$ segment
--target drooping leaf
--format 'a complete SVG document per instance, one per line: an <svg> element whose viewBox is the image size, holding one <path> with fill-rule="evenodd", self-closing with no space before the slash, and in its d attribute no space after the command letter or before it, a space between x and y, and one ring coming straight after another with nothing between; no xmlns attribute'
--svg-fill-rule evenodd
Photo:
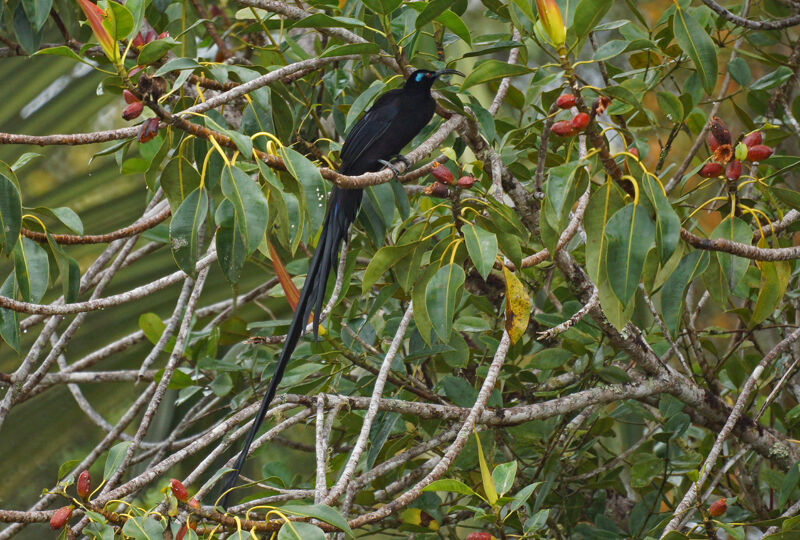
<svg viewBox="0 0 800 540"><path fill-rule="evenodd" d="M619 210L609 219L606 229L608 248L606 262L608 279L614 293L623 305L627 304L634 294L640 282L647 253L653 245L655 237L655 226L646 211L639 205L635 205L631 203Z"/></svg>
<svg viewBox="0 0 800 540"><path fill-rule="evenodd" d="M0 254L9 254L15 246L18 240L21 228L22 208L20 195L16 185L4 175L0 174Z"/></svg>
<svg viewBox="0 0 800 540"><path fill-rule="evenodd" d="M750 325L753 326L761 322L771 315L781 302L791 275L791 267L790 263L783 261L772 262L766 261L761 261L761 279L758 296L752 314ZM762 239L759 243L759 247L767 247L766 241Z"/></svg>
<svg viewBox="0 0 800 540"><path fill-rule="evenodd" d="M435 273L427 285L425 297L425 303L435 332L444 343L449 341L457 303L462 291L465 279L465 272L459 265L451 263L443 266Z"/></svg>
<svg viewBox="0 0 800 540"><path fill-rule="evenodd" d="M661 290L661 313L665 324L672 334L675 335L680 325L680 316L685 297L685 293L692 280L704 272L709 262L709 253L701 250L693 250L682 258L676 269L667 279Z"/></svg>
<svg viewBox="0 0 800 540"><path fill-rule="evenodd" d="M246 255L246 249L233 204L226 198L220 203L215 213L215 221L218 227L215 242L219 263L227 280L232 284L238 283L240 278Z"/></svg>
<svg viewBox="0 0 800 540"><path fill-rule="evenodd" d="M408 256L416 244L404 244L395 246L385 246L379 249L372 258L364 272L362 280L362 294L366 294L373 285L391 268L396 264Z"/></svg>
<svg viewBox="0 0 800 540"><path fill-rule="evenodd" d="M681 49L690 57L696 69L702 85L707 94L712 94L716 85L718 74L717 51L714 43L704 28L686 11L677 4L673 18L673 30L676 41Z"/></svg>
<svg viewBox="0 0 800 540"><path fill-rule="evenodd" d="M74 303L77 299L80 287L80 269L76 260L67 254L61 246L57 244L51 235L47 234L48 243L53 254L59 269L59 273L62 283L62 292L65 303Z"/></svg>
<svg viewBox="0 0 800 540"><path fill-rule="evenodd" d="M471 488L459 480L451 479L438 479L427 486L421 491L442 491L456 493L463 495L472 496L478 495Z"/></svg>
<svg viewBox="0 0 800 540"><path fill-rule="evenodd" d="M660 185L654 179L648 175L644 175L642 179L642 186L646 195L656 210L655 237L656 247L662 264L666 262L671 256L677 246L680 236L680 219L670 204Z"/></svg>
<svg viewBox="0 0 800 540"><path fill-rule="evenodd" d="M18 353L20 352L20 339L19 316L18 312L8 309L0 308L0 336L12 349ZM0 296L14 299L16 291L14 274L12 271L0 287Z"/></svg>
<svg viewBox="0 0 800 540"><path fill-rule="evenodd" d="M462 227L461 231L464 236L468 253L478 272L484 280L486 280L497 258L498 244L496 235L476 225L469 223L465 223Z"/></svg>
<svg viewBox="0 0 800 540"><path fill-rule="evenodd" d="M47 288L49 280L49 260L46 252L34 241L24 237L15 246L13 251L15 274L22 298L28 302L39 303Z"/></svg>
<svg viewBox="0 0 800 540"><path fill-rule="evenodd" d="M265 233L268 220L268 207L266 199L257 182L253 180L243 171L237 167L226 167L223 171L221 184L223 194L232 204L235 211L237 225L243 236L247 254L253 253L262 240Z"/></svg>
<svg viewBox="0 0 800 540"><path fill-rule="evenodd" d="M302 192L305 205L305 211L310 221L312 236L316 234L323 222L327 198L327 189L318 168L304 156L291 148L283 147L280 151L289 172L300 184L303 188Z"/></svg>
<svg viewBox="0 0 800 540"><path fill-rule="evenodd" d="M490 505L494 505L497 501L499 497L492 476L489 471L483 451L480 439L477 433L474 433L475 437L481 477L485 495Z"/></svg>
<svg viewBox="0 0 800 540"><path fill-rule="evenodd" d="M24 9L28 19L35 31L40 31L49 16L52 5L52 0L21 0L21 3Z"/></svg>
<svg viewBox="0 0 800 540"><path fill-rule="evenodd" d="M516 343L524 334L527 328L529 322L531 310L531 302L528 294L523 284L515 274L503 266L503 270L506 286L505 328L508 333L512 343Z"/></svg>
<svg viewBox="0 0 800 540"><path fill-rule="evenodd" d="M748 224L739 218L736 217L726 216L714 230L709 237L714 238L723 238L729 241L748 244L751 240L752 236L752 229ZM715 254L720 264L723 274L727 279L730 290L735 289L750 265L750 260L745 258L722 252L716 252Z"/></svg>
<svg viewBox="0 0 800 540"><path fill-rule="evenodd" d="M188 195L180 205L172 218L169 229L171 246L173 257L180 268L189 275L194 274L199 250L199 230L206 218L208 210L208 195L205 187L199 187Z"/></svg>

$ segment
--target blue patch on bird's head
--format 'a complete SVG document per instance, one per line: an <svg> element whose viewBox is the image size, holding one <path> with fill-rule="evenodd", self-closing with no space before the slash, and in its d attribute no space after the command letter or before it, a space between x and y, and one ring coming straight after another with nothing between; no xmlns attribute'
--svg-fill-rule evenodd
<svg viewBox="0 0 800 540"><path fill-rule="evenodd" d="M415 81L420 83L425 76L426 75L425 72L418 72L415 77Z"/></svg>

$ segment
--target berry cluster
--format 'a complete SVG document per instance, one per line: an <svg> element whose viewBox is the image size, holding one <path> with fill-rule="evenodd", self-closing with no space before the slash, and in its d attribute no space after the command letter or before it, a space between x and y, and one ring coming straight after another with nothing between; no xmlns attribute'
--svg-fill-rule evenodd
<svg viewBox="0 0 800 540"><path fill-rule="evenodd" d="M446 167L434 160L431 175L437 180L425 189L426 194L441 198L447 198L449 195L448 185L455 185L460 188L467 189L471 188L475 182L474 176L463 176L456 180L452 172Z"/></svg>
<svg viewBox="0 0 800 540"><path fill-rule="evenodd" d="M575 135L584 130L591 120L594 115L602 113L610 103L611 99L605 96L601 96L596 99L592 105L592 115L584 112L579 112L573 116L571 120L566 120L555 122L551 127L551 131L557 135L564 137ZM576 97L571 94L563 94L557 98L555 103L558 108L567 110L575 106L577 101Z"/></svg>
<svg viewBox="0 0 800 540"><path fill-rule="evenodd" d="M711 161L705 164L699 171L700 176L708 178L721 176L724 169L725 177L729 180L737 180L742 174L742 161L749 161L755 163L761 162L771 156L773 151L770 147L762 144L763 138L760 131L754 131L741 138L734 148L729 129L721 118L715 116L710 121L707 142L712 154Z"/></svg>

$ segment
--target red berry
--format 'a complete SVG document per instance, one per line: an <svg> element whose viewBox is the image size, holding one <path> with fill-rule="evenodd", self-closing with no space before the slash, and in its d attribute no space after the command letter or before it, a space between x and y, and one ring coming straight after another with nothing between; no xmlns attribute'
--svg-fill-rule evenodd
<svg viewBox="0 0 800 540"><path fill-rule="evenodd" d="M455 180L453 173L449 169L435 161L434 160L433 165L431 172L435 179L443 183L448 184L453 184Z"/></svg>
<svg viewBox="0 0 800 540"><path fill-rule="evenodd" d="M714 162L708 162L703 166L699 172L700 175L706 178L717 177L721 175L723 171L723 167L720 163Z"/></svg>
<svg viewBox="0 0 800 540"><path fill-rule="evenodd" d="M188 493L186 489L182 483L177 479L174 478L170 480L171 488L172 492L179 501L184 502L188 499Z"/></svg>
<svg viewBox="0 0 800 540"><path fill-rule="evenodd" d="M707 135L707 142L709 147L712 152L716 151L720 144L711 132L710 130Z"/></svg>
<svg viewBox="0 0 800 540"><path fill-rule="evenodd" d="M169 33L168 31L164 31L158 35L158 39L164 39L170 37Z"/></svg>
<svg viewBox="0 0 800 540"><path fill-rule="evenodd" d="M148 118L142 125L139 131L138 138L139 143L144 143L149 141L155 137L158 133L158 128L159 122L157 118Z"/></svg>
<svg viewBox="0 0 800 540"><path fill-rule="evenodd" d="M731 160L727 165L725 171L725 175L727 179L732 180L737 180L741 176L742 170L742 165L741 161L735 160Z"/></svg>
<svg viewBox="0 0 800 540"><path fill-rule="evenodd" d="M749 148L757 145L761 145L763 141L762 135L760 131L755 131L745 136L742 142Z"/></svg>
<svg viewBox="0 0 800 540"><path fill-rule="evenodd" d="M472 532L467 536L466 540L492 540L495 538L488 532Z"/></svg>
<svg viewBox="0 0 800 540"><path fill-rule="evenodd" d="M193 497L188 501L188 505L192 508L195 509L200 509L201 505L197 499Z"/></svg>
<svg viewBox="0 0 800 540"><path fill-rule="evenodd" d="M574 134L572 123L569 121L559 121L552 124L551 131L557 135L562 136L569 136Z"/></svg>
<svg viewBox="0 0 800 540"><path fill-rule="evenodd" d="M718 142L723 145L726 144L731 144L731 137L730 132L726 124L721 118L714 116L710 122L710 131Z"/></svg>
<svg viewBox="0 0 800 540"><path fill-rule="evenodd" d="M60 508L55 512L50 521L50 527L54 530L58 530L64 527L68 522L72 514L73 510L73 506L65 506Z"/></svg>
<svg viewBox="0 0 800 540"><path fill-rule="evenodd" d="M80 474L77 480L76 487L78 496L85 500L89 496L92 490L91 478L90 474L88 470L83 470Z"/></svg>
<svg viewBox="0 0 800 540"><path fill-rule="evenodd" d="M772 155L773 151L770 147L763 145L759 144L750 147L748 152L747 159L749 161L756 162L760 162L768 158Z"/></svg>
<svg viewBox="0 0 800 540"><path fill-rule="evenodd" d="M563 94L557 98L556 103L557 106L562 109L568 109L576 105L576 97L571 94Z"/></svg>
<svg viewBox="0 0 800 540"><path fill-rule="evenodd" d="M122 112L122 118L129 121L138 117L142 113L144 104L140 101L138 101L129 104Z"/></svg>
<svg viewBox="0 0 800 540"><path fill-rule="evenodd" d="M710 505L708 509L709 515L712 517L718 517L724 514L727 510L726 498L721 498Z"/></svg>
<svg viewBox="0 0 800 540"><path fill-rule="evenodd" d="M446 185L442 183L437 181L425 188L424 191L425 194L440 198L445 198L449 197L450 192Z"/></svg>
<svg viewBox="0 0 800 540"><path fill-rule="evenodd" d="M584 129L588 124L590 120L590 116L586 113L581 112L577 114L573 117L571 122L572 128L576 131L580 131Z"/></svg>
<svg viewBox="0 0 800 540"><path fill-rule="evenodd" d="M474 185L475 181L475 178L471 176L466 176L459 178L457 182L459 187L464 188L470 188Z"/></svg>
<svg viewBox="0 0 800 540"><path fill-rule="evenodd" d="M121 92L126 103L130 104L133 103L141 101L133 94L133 93L126 89Z"/></svg>

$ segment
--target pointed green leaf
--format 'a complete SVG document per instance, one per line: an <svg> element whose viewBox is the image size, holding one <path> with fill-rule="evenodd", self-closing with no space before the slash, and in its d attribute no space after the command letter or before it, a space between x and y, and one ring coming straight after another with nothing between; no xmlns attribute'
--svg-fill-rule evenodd
<svg viewBox="0 0 800 540"><path fill-rule="evenodd" d="M310 223L312 236L316 235L323 222L327 198L327 189L318 168L304 156L291 148L283 147L280 151L289 172L300 184L303 188L302 194L305 208L303 209L308 216Z"/></svg>
<svg viewBox="0 0 800 540"><path fill-rule="evenodd" d="M664 322L672 335L676 335L680 326L681 312L684 301L686 290L693 279L704 272L709 262L709 253L701 250L694 250L683 257L675 270L665 282L661 290L661 312Z"/></svg>
<svg viewBox="0 0 800 540"><path fill-rule="evenodd" d="M454 0L430 0L422 11L418 16L415 22L415 27L418 31L427 24L435 19L446 10L454 3Z"/></svg>
<svg viewBox="0 0 800 540"><path fill-rule="evenodd" d="M279 531L277 537L278 540L325 540L326 537L324 532L318 527L312 524L303 522L291 522L283 525Z"/></svg>
<svg viewBox="0 0 800 540"><path fill-rule="evenodd" d="M761 322L771 315L781 302L791 275L791 264L785 261L771 262L761 261L761 280L758 297L754 307L751 320L749 325L753 326ZM759 247L767 247L766 242L762 239L759 243Z"/></svg>
<svg viewBox="0 0 800 540"><path fill-rule="evenodd" d="M714 229L710 236L712 238L723 238L729 241L749 244L753 234L750 226L740 218L728 216ZM744 276L750 264L750 260L748 259L721 252L716 252L716 256L720 264L723 273L727 280L730 290L735 289L739 282Z"/></svg>
<svg viewBox="0 0 800 540"><path fill-rule="evenodd" d="M433 329L442 341L446 344L449 340L456 307L465 281L465 274L463 269L458 265L452 263L443 266L434 274L426 288L425 303L433 325Z"/></svg>
<svg viewBox="0 0 800 540"><path fill-rule="evenodd" d="M215 221L218 227L215 242L219 263L227 280L232 284L238 284L246 255L243 236L239 228L233 205L229 200L225 199L220 203L215 214Z"/></svg>
<svg viewBox="0 0 800 540"><path fill-rule="evenodd" d="M77 213L68 207L58 207L54 208L42 207L37 207L32 210L37 213L48 215L56 219L74 233L80 235L84 235L84 230L82 222Z"/></svg>
<svg viewBox="0 0 800 540"><path fill-rule="evenodd" d="M9 254L15 246L18 240L21 228L22 208L20 195L15 183L5 176L0 173L0 254Z"/></svg>
<svg viewBox="0 0 800 540"><path fill-rule="evenodd" d="M14 350L18 353L20 352L20 339L19 316L18 312L8 309L0 308L0 337ZM0 296L8 298L15 298L16 291L14 273L10 273L0 288Z"/></svg>
<svg viewBox="0 0 800 540"><path fill-rule="evenodd" d="M501 497L511 489L516 475L518 465L516 461L513 461L497 465L492 472L492 479L498 493Z"/></svg>
<svg viewBox="0 0 800 540"><path fill-rule="evenodd" d="M505 62L497 60L489 60L480 64L469 73L463 82L461 88L461 92L473 86L494 80L501 79L507 77L514 77L530 73L532 70L526 66L515 64L509 64Z"/></svg>
<svg viewBox="0 0 800 540"><path fill-rule="evenodd" d="M394 265L405 258L412 249L415 244L405 244L397 246L385 246L379 249L370 261L364 273L362 280L362 294L366 294L373 285Z"/></svg>
<svg viewBox="0 0 800 540"><path fill-rule="evenodd" d="M624 205L624 200L618 188L611 182L606 182L591 195L584 217L584 225L586 232L586 264L587 272L594 283L600 283L599 277L601 267L605 275L605 265L601 264L607 256L607 245L605 232L608 220Z"/></svg>
<svg viewBox="0 0 800 540"><path fill-rule="evenodd" d="M132 441L124 441L115 445L110 449L104 465L104 470L103 479L106 480L114 474L121 465L128 448L132 443Z"/></svg>
<svg viewBox="0 0 800 540"><path fill-rule="evenodd" d="M48 232L47 237L48 243L53 254L59 269L59 273L62 283L62 292L65 303L74 303L77 299L80 287L80 269L77 261L68 255L55 241Z"/></svg>
<svg viewBox="0 0 800 540"><path fill-rule="evenodd" d="M244 238L247 253L253 253L264 237L268 220L268 207L266 199L258 184L239 168L226 166L223 171L222 178L222 191L225 196L232 204L235 211L237 224Z"/></svg>
<svg viewBox="0 0 800 540"><path fill-rule="evenodd" d="M34 30L39 31L47 20L52 6L52 0L21 0L22 5L29 21Z"/></svg>
<svg viewBox="0 0 800 540"><path fill-rule="evenodd" d="M453 479L438 479L427 486L421 491L440 491L456 493L469 496L476 496L477 493L461 481Z"/></svg>
<svg viewBox="0 0 800 540"><path fill-rule="evenodd" d="M300 516L316 518L338 528L351 538L355 538L352 530L345 519L340 512L333 508L324 504L304 505L287 504L281 508L284 512Z"/></svg>
<svg viewBox="0 0 800 540"><path fill-rule="evenodd" d="M576 35L579 39L588 35L599 23L613 4L613 0L581 0L577 6L574 15L572 27Z"/></svg>
<svg viewBox="0 0 800 540"><path fill-rule="evenodd" d="M496 235L478 226L468 223L463 225L461 231L464 236L467 250L478 272L485 281L491 271L496 260L498 248L498 244Z"/></svg>
<svg viewBox="0 0 800 540"><path fill-rule="evenodd" d="M686 11L676 4L676 9L673 18L673 30L675 39L679 46L691 59L694 64L703 87L707 94L711 94L715 88L718 74L717 51L716 47L704 28Z"/></svg>
<svg viewBox="0 0 800 540"><path fill-rule="evenodd" d="M628 204L617 212L609 219L606 230L606 234L608 245L608 253L606 261L608 278L612 289L619 300L624 306L632 298L640 281L647 253L653 245L655 234L655 226L646 211L639 205Z"/></svg>
<svg viewBox="0 0 800 540"><path fill-rule="evenodd" d="M188 195L180 205L172 218L169 229L170 241L173 257L180 268L186 273L190 275L194 274L199 250L199 230L206 218L208 210L208 195L204 187L199 187Z"/></svg>
<svg viewBox="0 0 800 540"><path fill-rule="evenodd" d="M656 234L655 241L660 260L662 264L666 262L675 250L680 237L680 219L670 204L660 185L649 175L645 175L642 180L642 186L646 195L656 209Z"/></svg>
<svg viewBox="0 0 800 540"><path fill-rule="evenodd" d="M38 303L46 291L49 280L49 261L46 251L35 242L24 237L15 246L13 252L16 279L23 299L28 302Z"/></svg>

